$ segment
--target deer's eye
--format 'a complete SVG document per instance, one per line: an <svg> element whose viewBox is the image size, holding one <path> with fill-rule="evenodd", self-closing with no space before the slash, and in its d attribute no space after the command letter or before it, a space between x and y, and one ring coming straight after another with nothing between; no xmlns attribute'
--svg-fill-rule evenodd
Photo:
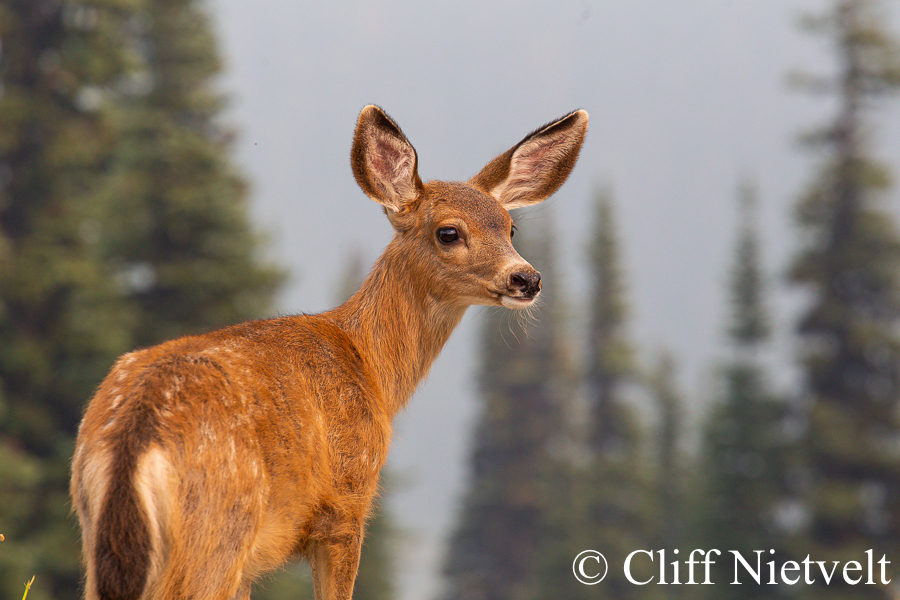
<svg viewBox="0 0 900 600"><path fill-rule="evenodd" d="M514 224L513 226L512 224L510 232L510 237L513 238L517 230L517 228Z"/></svg>
<svg viewBox="0 0 900 600"><path fill-rule="evenodd" d="M437 230L437 237L440 242L444 244L449 244L454 242L459 239L459 235L456 228L450 227L443 227Z"/></svg>

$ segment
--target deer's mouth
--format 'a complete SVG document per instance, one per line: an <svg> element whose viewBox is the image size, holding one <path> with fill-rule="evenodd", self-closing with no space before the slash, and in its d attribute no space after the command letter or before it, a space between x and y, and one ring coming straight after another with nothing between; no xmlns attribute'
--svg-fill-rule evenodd
<svg viewBox="0 0 900 600"><path fill-rule="evenodd" d="M500 304L504 307L512 309L518 309L525 308L533 304L537 298L537 294L530 296L514 296L502 294L498 294Z"/></svg>

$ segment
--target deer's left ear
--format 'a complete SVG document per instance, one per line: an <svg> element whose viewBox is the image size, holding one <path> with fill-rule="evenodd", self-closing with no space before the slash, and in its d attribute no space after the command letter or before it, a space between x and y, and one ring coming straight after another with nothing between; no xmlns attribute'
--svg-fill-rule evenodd
<svg viewBox="0 0 900 600"><path fill-rule="evenodd" d="M536 130L506 152L492 160L479 173L469 180L470 184L494 197L508 210L538 203L553 194L566 180L574 167L586 134L588 123L588 114L582 110L577 110Z"/></svg>

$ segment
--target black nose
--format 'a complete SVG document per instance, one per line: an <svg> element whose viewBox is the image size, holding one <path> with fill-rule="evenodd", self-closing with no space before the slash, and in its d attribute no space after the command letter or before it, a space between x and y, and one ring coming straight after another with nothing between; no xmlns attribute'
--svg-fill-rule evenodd
<svg viewBox="0 0 900 600"><path fill-rule="evenodd" d="M510 275L508 285L511 290L520 292L527 297L534 297L541 289L541 276L539 272L533 270L529 272L515 272Z"/></svg>

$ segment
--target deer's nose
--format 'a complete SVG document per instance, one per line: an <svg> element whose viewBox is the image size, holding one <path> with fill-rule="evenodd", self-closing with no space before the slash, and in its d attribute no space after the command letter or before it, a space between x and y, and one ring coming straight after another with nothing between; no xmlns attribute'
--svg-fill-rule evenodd
<svg viewBox="0 0 900 600"><path fill-rule="evenodd" d="M527 297L535 297L541 290L541 276L539 272L533 270L529 271L519 271L512 273L509 277L508 286L510 290L520 292Z"/></svg>

